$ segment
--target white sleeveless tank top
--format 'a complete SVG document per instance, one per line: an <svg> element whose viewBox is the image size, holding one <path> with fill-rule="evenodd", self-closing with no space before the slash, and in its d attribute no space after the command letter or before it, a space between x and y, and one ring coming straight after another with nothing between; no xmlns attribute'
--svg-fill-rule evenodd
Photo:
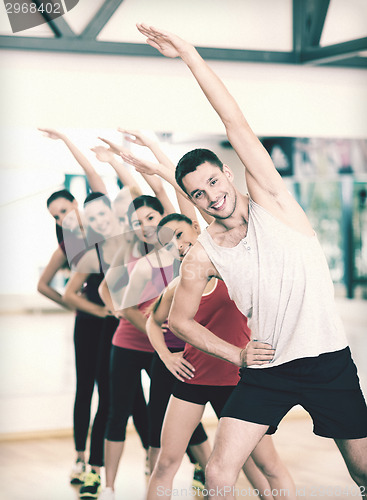
<svg viewBox="0 0 367 500"><path fill-rule="evenodd" d="M252 331L252 339L271 344L275 350L275 355L271 363L264 365L254 365L250 368L264 368L276 366L300 358L317 356L323 353L340 350L348 346L342 323L337 313L334 298L334 289L327 262L316 235L309 237L289 227L250 199L248 229L247 235L234 247L230 248L217 245L205 229L198 239L227 286L229 294L241 312L249 318L249 325Z"/></svg>

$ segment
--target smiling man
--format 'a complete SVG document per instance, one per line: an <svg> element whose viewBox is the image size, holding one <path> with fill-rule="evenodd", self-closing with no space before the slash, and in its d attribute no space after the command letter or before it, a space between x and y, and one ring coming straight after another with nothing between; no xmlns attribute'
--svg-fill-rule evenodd
<svg viewBox="0 0 367 500"><path fill-rule="evenodd" d="M199 207L208 214L218 219L226 219L232 215L236 207L237 197L237 192L232 183L226 181L234 179L232 173L229 167L221 162L217 156L211 151L204 149L196 149L185 155L180 161L176 170L176 179L181 188L186 192L195 203ZM187 190L189 185L194 188L189 193ZM200 170L200 175L197 169L198 166L203 166ZM185 176L185 183L182 181ZM221 172L224 176L220 175Z"/></svg>
<svg viewBox="0 0 367 500"><path fill-rule="evenodd" d="M315 233L302 209L291 195L268 154L251 129L237 104L224 85L191 45L173 34L144 25L137 25L140 32L147 37L147 42L168 57L180 57L188 67L225 126L228 138L244 166L244 171L249 195L241 195L233 185L233 172L210 151L200 149L189 152L179 162L176 171L176 181L196 205L215 219L202 234L183 262L180 283L177 288L170 316L170 326L178 335L197 348L242 367L241 380L223 409L213 452L206 471L208 490L213 498L233 498L233 488L241 467L265 433L274 433L282 417L294 406L300 404L311 414L316 434L334 439L342 454L352 478L363 489L367 483L367 410L341 322L335 311L333 286L326 260ZM213 276L223 279L233 300L242 313L251 318L252 341L244 351L220 339L194 320L206 282Z"/></svg>

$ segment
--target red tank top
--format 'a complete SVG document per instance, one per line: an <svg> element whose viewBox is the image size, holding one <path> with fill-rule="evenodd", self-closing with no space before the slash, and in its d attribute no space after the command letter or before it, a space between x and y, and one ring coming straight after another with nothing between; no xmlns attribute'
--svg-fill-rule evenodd
<svg viewBox="0 0 367 500"><path fill-rule="evenodd" d="M229 297L227 289L222 280L217 280L215 288L208 295L204 295L201 299L200 305L194 319L213 333L220 338L232 344L242 348L249 342L251 333L247 323L247 319L237 308L235 304ZM192 380L186 380L187 383L198 385L223 386L232 386L237 385L239 378L239 367L228 362L212 356L197 349L187 343L184 352L184 357L195 367L195 374Z"/></svg>

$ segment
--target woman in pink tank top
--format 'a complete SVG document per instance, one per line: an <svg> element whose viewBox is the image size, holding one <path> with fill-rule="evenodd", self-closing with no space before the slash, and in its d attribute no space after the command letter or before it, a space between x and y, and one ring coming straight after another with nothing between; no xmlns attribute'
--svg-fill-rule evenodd
<svg viewBox="0 0 367 500"><path fill-rule="evenodd" d="M143 195L138 197L131 203L127 212L130 228L138 239L138 247L131 252L127 267L128 273L120 284L126 297L121 305L114 310L124 310L120 315L120 321L113 338L112 343L110 374L110 398L111 403L107 426L105 445L106 454L105 459L106 487L113 489L119 461L123 451L126 434L126 427L128 419L131 414L136 388L143 369L149 374L151 362L154 350L150 343L145 330L145 325L149 307L165 286L173 278L173 258L167 251L164 256L154 251L158 246L156 238L156 227L164 214L163 206L157 198L151 196Z"/></svg>

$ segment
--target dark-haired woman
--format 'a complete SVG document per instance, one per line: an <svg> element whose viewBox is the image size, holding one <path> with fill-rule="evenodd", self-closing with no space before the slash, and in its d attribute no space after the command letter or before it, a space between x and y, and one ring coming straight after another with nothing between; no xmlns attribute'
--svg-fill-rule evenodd
<svg viewBox="0 0 367 500"><path fill-rule="evenodd" d="M70 308L59 292L52 287L51 282L59 270L66 268L73 268L84 254L86 250L85 234L82 221L77 202L72 194L64 189L52 194L47 201L47 207L50 213L54 217L56 224L56 232L59 245L40 277L37 290L51 300L66 308ZM84 408L87 404L85 395L81 394L78 380L82 372L77 366L77 387L74 408L74 439L77 458L71 470L70 479L72 484L82 484L85 474L85 446L80 445L79 421L85 413ZM106 186L89 161L83 154L70 140L67 136L53 129L45 128L40 130L48 138L54 140L61 140L66 146L84 171L92 191L107 193ZM80 338L79 331L83 329L81 325L89 320L88 315L78 311L74 329L74 338L76 361L80 360L81 345L78 339Z"/></svg>
<svg viewBox="0 0 367 500"><path fill-rule="evenodd" d="M55 220L56 224L56 233L59 246L53 254L50 260L39 279L38 286L38 291L46 297L64 307L67 307L62 298L61 294L56 291L50 284L53 278L59 270L69 265L69 267L78 262L86 248L86 244L84 240L83 224L81 219L81 215L78 210L78 203L72 194L66 188L53 193L47 200L47 208ZM108 193L106 187L102 179L97 173L92 165L79 149L74 145L66 135L56 130L48 128L38 128L46 137L53 140L61 140L66 146L84 171L91 189L94 192Z"/></svg>
<svg viewBox="0 0 367 500"><path fill-rule="evenodd" d="M123 314L112 341L111 363L110 370L110 394L111 402L106 434L105 459L106 481L106 490L102 493L101 498L114 498L114 485L117 473L119 461L123 451L126 434L127 421L130 414L138 381L142 370L149 374L154 350L150 343L146 333L145 328L149 307L165 286L172 280L174 272L172 256L166 251L159 251L160 245L156 237L156 227L165 213L162 205L157 198L144 195L137 198L130 204L127 214L130 226L141 245L137 254L131 253L128 265L129 280L126 289L122 306Z"/></svg>
<svg viewBox="0 0 367 500"><path fill-rule="evenodd" d="M109 364L111 341L118 322L99 297L98 288L118 248L121 228L111 208L111 201L102 193L90 193L84 203L84 219L87 226L87 239L90 250L86 251L78 263L67 284L63 298L65 303L79 311L76 321L76 328L78 335L75 340L76 348L77 384L75 434L75 441L77 452L85 450L86 441L89 427L91 403L94 388L97 384L98 394L98 408L93 421L91 437L91 447L89 461L91 468L90 472L84 477L84 482L80 490L80 498L97 498L100 488L100 469L104 463L104 437L108 413L109 399Z"/></svg>
<svg viewBox="0 0 367 500"><path fill-rule="evenodd" d="M131 412L138 381L142 369L149 373L152 356L154 351L144 330L146 319L145 313L150 304L160 292L150 295L150 300L137 300L136 304L139 304L134 312L127 317L121 317L118 327L113 337L112 342L110 373L110 397L111 401L106 433L105 458L106 483L107 489L101 494L106 496L113 488L121 455L123 450L126 433L126 425ZM152 249L155 241L155 228L165 213L162 205L157 198L144 195L136 198L130 205L127 214L131 228L134 232L141 246L137 255L131 253L127 267L130 277L136 264L144 253L148 253L148 249ZM173 275L171 262L167 269L163 268L161 276L170 281ZM164 274L168 270L168 277ZM108 284L108 274L106 280Z"/></svg>
<svg viewBox="0 0 367 500"><path fill-rule="evenodd" d="M86 246L82 227L81 216L78 210L78 204L73 195L68 191L64 189L52 194L47 201L47 206L48 210L55 220L56 224L56 233L59 246L53 254L49 262L40 277L38 284L38 291L51 300L65 307L62 297L50 284L53 278L58 271L68 265L70 267L77 262Z"/></svg>
<svg viewBox="0 0 367 500"><path fill-rule="evenodd" d="M84 482L85 476L85 448L90 419L91 401L96 378L96 363L94 362L99 345L93 337L100 338L103 325L103 319L87 312L81 307L77 312L74 330L74 339L76 366L76 391L74 407L74 440L77 457L70 476L72 484L80 484ZM85 253L87 244L86 236L82 222L83 215L79 213L77 202L71 193L64 189L54 193L47 199L47 206L51 214L55 218L59 245L39 279L38 291L63 307L74 309L78 307L68 305L58 291L52 287L51 282L56 273L66 267L74 268ZM145 399L140 384L138 389L134 406L133 418L144 448L148 449L148 440L147 423L148 419ZM103 455L103 441L104 435L103 421L98 417L94 422L91 436L89 464L98 465ZM97 291L100 276L98 267L98 275L90 276L89 285L86 290L91 300L96 301L101 304ZM116 320L109 316L106 322L110 325L109 331L116 326ZM105 398L106 406L109 401Z"/></svg>
<svg viewBox="0 0 367 500"><path fill-rule="evenodd" d="M82 224L77 202L72 194L64 189L52 194L47 201L47 207L50 213L54 217L56 224L56 229L59 245L40 277L38 284L38 291L49 299L66 308L75 309L67 304L60 293L52 286L52 279L62 269L75 267L84 254L86 247L85 233ZM85 472L85 446L84 431L79 431L85 427L84 422L88 419L87 429L89 425L89 418L85 418L90 411L91 399L84 393L84 373L90 364L83 362L83 355L85 351L81 338L91 322L95 320L93 316L81 311L77 311L74 329L74 340L76 364L76 376L77 384L75 397L73 423L75 448L77 456L71 471L70 478L72 484L79 484L83 483ZM93 327L102 328L98 323L93 322ZM94 447L94 439L91 439L91 447ZM90 349L91 343L87 343Z"/></svg>

